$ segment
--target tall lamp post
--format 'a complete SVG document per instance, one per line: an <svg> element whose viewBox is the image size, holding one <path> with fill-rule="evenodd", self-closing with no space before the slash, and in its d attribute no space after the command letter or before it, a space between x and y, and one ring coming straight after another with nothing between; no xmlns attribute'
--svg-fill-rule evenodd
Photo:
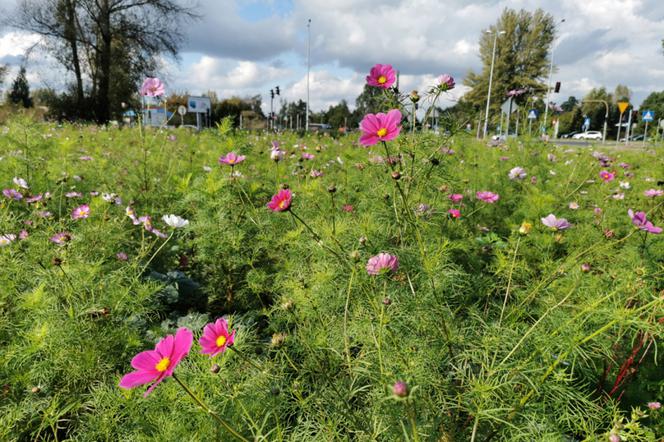
<svg viewBox="0 0 664 442"><path fill-rule="evenodd" d="M483 131L483 138L486 138L487 134L490 104L493 73L495 59L497 39L499 35L502 35L506 33L506 31L498 31L500 32L495 32L492 55L489 83L487 97L487 101L485 113L485 121ZM489 34L493 34L495 31L487 30L486 33Z"/></svg>
<svg viewBox="0 0 664 442"><path fill-rule="evenodd" d="M305 127L305 131L308 132L309 128L309 114L310 92L310 56L311 36L311 32L310 27L311 23L311 19L308 19L307 28L308 37L307 56L307 99L306 104Z"/></svg>
<svg viewBox="0 0 664 442"><path fill-rule="evenodd" d="M553 63L553 58L554 48L553 43L551 49L550 66L548 79L547 92L545 106L545 111L543 120L543 124L542 128L544 132L546 131L547 123L548 111L550 100L551 81L552 77ZM561 24L565 22L564 18L560 20Z"/></svg>

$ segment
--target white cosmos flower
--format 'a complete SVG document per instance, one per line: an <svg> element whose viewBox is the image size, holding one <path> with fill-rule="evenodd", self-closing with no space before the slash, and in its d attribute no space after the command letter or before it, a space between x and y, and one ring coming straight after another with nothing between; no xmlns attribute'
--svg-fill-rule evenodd
<svg viewBox="0 0 664 442"><path fill-rule="evenodd" d="M29 187L25 179L17 177L14 177L13 179L13 183L18 186L24 189L29 189Z"/></svg>
<svg viewBox="0 0 664 442"><path fill-rule="evenodd" d="M176 228L181 228L186 227L189 223L189 221L176 215L172 214L168 215L162 216L162 220L169 226L178 229Z"/></svg>
<svg viewBox="0 0 664 442"><path fill-rule="evenodd" d="M2 234L4 235L0 235L0 247L3 247L8 245L13 242L16 238L16 235L12 234Z"/></svg>
<svg viewBox="0 0 664 442"><path fill-rule="evenodd" d="M630 189L631 187L630 183L625 181L621 181L619 184L619 187L622 189Z"/></svg>

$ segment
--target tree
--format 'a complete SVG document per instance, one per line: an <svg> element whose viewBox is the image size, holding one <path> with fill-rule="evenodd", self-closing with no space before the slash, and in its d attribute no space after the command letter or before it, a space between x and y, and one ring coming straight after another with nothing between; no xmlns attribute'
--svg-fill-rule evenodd
<svg viewBox="0 0 664 442"><path fill-rule="evenodd" d="M655 123L650 122L650 127L654 127L661 118L664 118L664 90L659 92L654 92L650 93L642 103L640 109L644 111L646 110L650 110L654 112L655 119ZM640 126L644 126L645 124L642 120L639 124Z"/></svg>
<svg viewBox="0 0 664 442"><path fill-rule="evenodd" d="M24 108L28 108L32 107L32 100L30 96L30 91L28 82L26 76L26 70L23 65L20 69L18 74L12 85L12 87L9 93L9 98L12 103L17 104L21 104Z"/></svg>
<svg viewBox="0 0 664 442"><path fill-rule="evenodd" d="M120 103L128 100L137 89L143 77L152 73L157 68L161 54L177 58L178 49L183 40L182 22L195 17L190 8L175 0L20 0L17 11L11 22L15 27L39 34L43 37L43 46L67 69L74 72L76 103L83 103L85 93L89 94L93 107L84 117L94 117L100 124L108 121L112 113L120 113Z"/></svg>
<svg viewBox="0 0 664 442"><path fill-rule="evenodd" d="M631 98L632 94L630 90L627 86L620 84L616 86L613 96L614 102L614 104L622 101L629 102Z"/></svg>
<svg viewBox="0 0 664 442"><path fill-rule="evenodd" d="M573 96L570 96L566 101L561 104L561 108L562 108L564 112L569 112L573 110L578 104L579 103L577 98Z"/></svg>
<svg viewBox="0 0 664 442"><path fill-rule="evenodd" d="M4 78L7 72L7 67L3 65L1 66L0 67L0 85L2 85L4 81Z"/></svg>
<svg viewBox="0 0 664 442"><path fill-rule="evenodd" d="M555 24L552 16L539 9L533 12L522 10L505 9L497 23L489 29L491 33L483 32L480 38L480 56L483 66L481 73L470 72L463 83L472 88L462 99L470 103L477 109L483 109L486 102L493 50L494 39L497 32L506 32L497 38L491 97L492 109L491 113L495 115L510 90L526 89L527 93L521 96L521 100L527 100L529 96L542 95L546 93L547 86L545 81L549 68L549 53L555 32Z"/></svg>

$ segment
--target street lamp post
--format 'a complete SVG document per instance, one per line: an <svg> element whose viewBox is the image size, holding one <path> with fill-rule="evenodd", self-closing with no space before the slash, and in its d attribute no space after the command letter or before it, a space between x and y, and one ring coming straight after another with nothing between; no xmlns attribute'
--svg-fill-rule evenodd
<svg viewBox="0 0 664 442"><path fill-rule="evenodd" d="M307 56L307 99L306 106L305 127L305 131L308 132L309 128L309 114L310 92L310 57L311 35L310 27L311 23L311 19L308 19L307 28L308 37Z"/></svg>
<svg viewBox="0 0 664 442"><path fill-rule="evenodd" d="M483 132L483 138L486 138L487 134L490 104L491 93L493 74L494 64L495 60L496 48L498 35L502 35L506 33L505 31L501 31L495 33L493 46L492 57L488 90L487 97L487 101L485 113L485 120ZM494 32L490 30L487 30L486 33L491 34Z"/></svg>
<svg viewBox="0 0 664 442"><path fill-rule="evenodd" d="M547 92L546 100L545 105L545 110L543 122L543 130L546 131L547 123L548 111L550 100L551 81L552 77L553 63L553 59L554 47L552 43L551 49L550 66L548 79ZM561 19L560 22L561 24L565 22L565 19Z"/></svg>

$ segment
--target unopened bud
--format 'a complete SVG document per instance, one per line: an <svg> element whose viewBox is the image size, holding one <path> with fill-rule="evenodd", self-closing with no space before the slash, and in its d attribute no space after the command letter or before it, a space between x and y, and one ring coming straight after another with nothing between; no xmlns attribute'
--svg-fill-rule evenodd
<svg viewBox="0 0 664 442"><path fill-rule="evenodd" d="M401 175L399 171L395 171L394 173L393 171L391 175L394 180L399 180L401 177Z"/></svg>
<svg viewBox="0 0 664 442"><path fill-rule="evenodd" d="M214 374L216 374L220 371L220 367L219 365L215 363L215 365L214 363L210 369L210 372Z"/></svg>
<svg viewBox="0 0 664 442"><path fill-rule="evenodd" d="M389 297L385 297L382 302L385 306L388 306L392 304L392 302L390 298Z"/></svg>
<svg viewBox="0 0 664 442"><path fill-rule="evenodd" d="M329 193L335 193L337 190L335 185L330 185L327 190L328 190Z"/></svg>
<svg viewBox="0 0 664 442"><path fill-rule="evenodd" d="M402 381L397 381L393 386L392 390L394 395L401 398L404 398L408 396L409 391L407 383Z"/></svg>

